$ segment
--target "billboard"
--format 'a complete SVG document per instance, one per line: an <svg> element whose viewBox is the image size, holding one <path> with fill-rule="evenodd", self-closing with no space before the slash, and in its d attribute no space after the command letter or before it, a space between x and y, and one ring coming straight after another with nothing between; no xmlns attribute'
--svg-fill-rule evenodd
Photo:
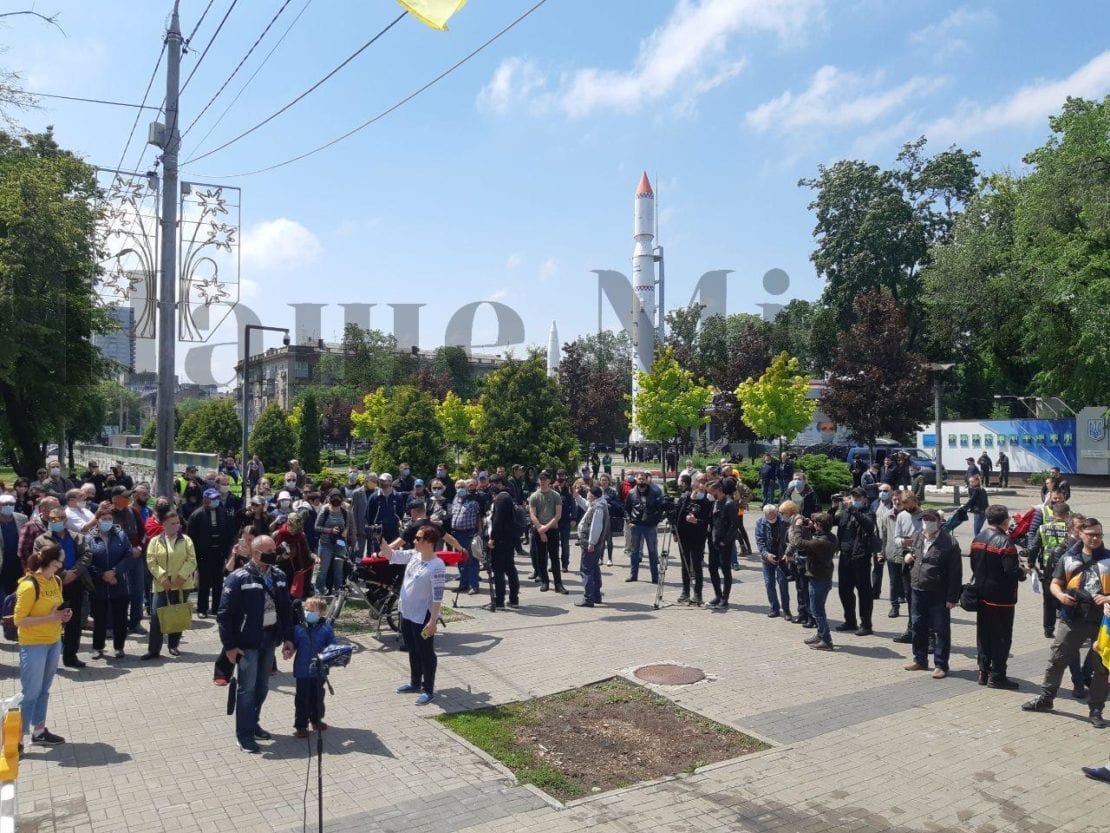
<svg viewBox="0 0 1110 833"><path fill-rule="evenodd" d="M944 466L951 471L961 471L966 468L966 458L971 457L977 460L985 452L990 458L997 472L998 452L1005 452L1010 462L1010 470L1014 472L1040 472L1055 466L1063 473L1077 473L1077 450L1076 421L1072 419L1023 419L1019 420L956 420L942 423L943 434L939 443L934 426L929 426L917 434L920 447L931 450L939 450Z"/></svg>

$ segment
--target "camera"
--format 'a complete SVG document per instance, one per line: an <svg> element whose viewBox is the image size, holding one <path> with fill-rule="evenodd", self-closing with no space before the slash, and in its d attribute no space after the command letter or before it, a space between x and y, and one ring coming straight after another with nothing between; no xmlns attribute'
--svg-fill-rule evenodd
<svg viewBox="0 0 1110 833"><path fill-rule="evenodd" d="M668 522L673 527L677 525L677 520L678 504L676 498L670 495L664 495L662 499L662 511Z"/></svg>
<svg viewBox="0 0 1110 833"><path fill-rule="evenodd" d="M1070 596L1077 602L1074 607L1060 605L1060 618L1068 622L1078 621L1082 622L1090 618L1095 606L1094 598L1089 592L1082 588L1075 588L1065 591Z"/></svg>

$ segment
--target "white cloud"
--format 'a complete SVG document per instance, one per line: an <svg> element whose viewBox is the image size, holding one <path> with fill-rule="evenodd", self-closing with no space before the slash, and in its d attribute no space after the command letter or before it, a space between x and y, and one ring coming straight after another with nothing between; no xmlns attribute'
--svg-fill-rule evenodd
<svg viewBox="0 0 1110 833"><path fill-rule="evenodd" d="M815 73L809 87L798 94L788 91L748 112L744 118L748 125L760 131L776 130L785 131L814 127L824 128L868 125L902 107L912 99L937 89L943 82L939 79L916 77L894 87L881 89L882 73L864 75L841 70L826 64Z"/></svg>
<svg viewBox="0 0 1110 833"><path fill-rule="evenodd" d="M543 92L547 80L535 61L518 57L510 57L503 60L495 71L492 79L479 93L477 103L480 110L502 114L517 106L523 106L528 109L534 109L542 106L542 100L547 97Z"/></svg>
<svg viewBox="0 0 1110 833"><path fill-rule="evenodd" d="M969 50L969 44L964 36L973 28L992 25L998 20L994 13L988 9L974 9L964 6L954 10L941 20L910 34L911 43L932 53L934 58L941 59Z"/></svg>
<svg viewBox="0 0 1110 833"><path fill-rule="evenodd" d="M539 280L544 281L548 280L558 272L560 264L558 260L554 258L547 258L541 265L539 275Z"/></svg>
<svg viewBox="0 0 1110 833"><path fill-rule="evenodd" d="M523 259L519 253L513 253L506 259L505 268L508 271L516 271L522 265Z"/></svg>
<svg viewBox="0 0 1110 833"><path fill-rule="evenodd" d="M520 104L535 113L557 111L576 119L604 109L631 112L685 90L678 105L680 110L692 110L693 100L737 76L747 63L730 52L730 40L736 35L771 32L782 38L793 37L824 14L825 0L679 0L668 19L641 42L637 58L630 69L583 68L565 75L549 86L549 78L534 62L517 57L504 60L479 95L479 107L502 114Z"/></svg>
<svg viewBox="0 0 1110 833"><path fill-rule="evenodd" d="M295 269L315 261L323 249L316 235L299 222L284 217L259 223L246 229L242 235L241 254L243 267L264 271L279 271Z"/></svg>
<svg viewBox="0 0 1110 833"><path fill-rule="evenodd" d="M1004 128L1019 127L1045 122L1048 116L1058 112L1068 96L1092 98L1100 97L1110 92L1110 49L1089 61L1066 78L1059 80L1041 80L1025 86L1004 100L988 106L965 102L958 109L955 115L937 120L926 128L925 134L931 138L946 139L960 138Z"/></svg>
<svg viewBox="0 0 1110 833"><path fill-rule="evenodd" d="M499 302L508 296L508 291L504 288L500 288L491 293L485 300L489 302Z"/></svg>

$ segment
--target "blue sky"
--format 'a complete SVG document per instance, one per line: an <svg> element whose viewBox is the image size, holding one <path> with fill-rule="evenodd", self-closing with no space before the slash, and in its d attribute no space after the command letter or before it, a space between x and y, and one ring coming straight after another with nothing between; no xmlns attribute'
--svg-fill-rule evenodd
<svg viewBox="0 0 1110 833"><path fill-rule="evenodd" d="M935 151L953 144L981 151L983 170L1021 169L1021 156L1047 137L1047 119L1069 94L1098 98L1110 92L1110 18L1105 1L963 3L857 0L551 0L476 58L392 115L324 153L267 174L234 176L296 155L344 132L421 86L531 6L535 0L470 0L441 34L407 18L309 98L248 138L183 170L183 178L243 187L242 299L265 323L292 326L291 302L325 302L323 336L334 339L342 328L341 302L375 303L373 326L392 328L391 303L421 303L421 344L441 345L447 320L464 303L494 299L512 306L524 319L526 343L544 345L553 318L563 341L596 328L596 268L631 272L633 193L643 168L657 186L667 258L667 306L684 305L703 271L730 268L728 311L758 311L757 304L818 296L822 286L809 261L813 218L796 180L846 156L890 164L902 143L924 133ZM170 0L58 0L42 10L58 12L66 33L17 17L0 34L9 49L0 59L34 91L139 101L156 59ZM399 13L393 0L311 0L296 26L203 145L209 150L268 115L322 76ZM116 165L134 111L44 99L44 109L21 117L29 129L54 124L59 141L96 165ZM190 123L261 31L283 0L240 0L184 95L182 120ZM307 0L293 0L258 50L184 142L183 160L195 155L201 138ZM216 0L182 67L188 74L231 0ZM765 291L761 277L772 267L787 270L791 288L778 298ZM190 31L208 0L183 0L183 29ZM217 375L227 380L236 349L216 350ZM493 337L493 315L481 312L474 327L479 341ZM236 338L230 322L212 336L213 344ZM123 167L138 165L137 142ZM163 80L160 74L152 98L160 103Z"/></svg>

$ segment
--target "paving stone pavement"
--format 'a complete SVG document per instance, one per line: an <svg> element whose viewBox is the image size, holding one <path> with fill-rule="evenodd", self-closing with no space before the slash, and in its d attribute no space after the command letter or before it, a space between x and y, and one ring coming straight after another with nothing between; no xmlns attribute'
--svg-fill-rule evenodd
<svg viewBox="0 0 1110 833"><path fill-rule="evenodd" d="M730 831L770 833L958 831L965 833L1104 831L1110 828L1106 786L1080 777L1078 766L1105 762L1110 738L1085 723L1086 706L1062 695L1057 714L1026 715L1019 710L1043 670L1049 644L1040 633L1040 600L1025 583L1017 617L1012 671L1023 684L1020 692L993 691L974 685L974 616L954 610L952 675L943 682L902 670L906 647L890 642L906 622L885 619L886 603L876 604L876 636L839 638L837 653L813 653L800 644L806 630L769 618L758 564L746 558L733 593L736 608L724 614L679 607L652 608L653 589L647 582L625 583L628 562L618 553L617 566L603 569L606 605L591 610L572 607L576 597L542 593L525 581L522 611L490 613L476 607L486 596L460 598L460 608L474 618L451 625L437 640L440 658L437 702L423 710L393 690L407 675L407 659L391 637L355 636L359 651L349 667L332 673L336 694L328 697L324 766L327 831L493 833L523 830L679 833ZM302 831L307 765L315 745L291 737L293 679L283 661L262 715L275 739L259 757L239 753L224 705L227 691L211 685L211 664L218 649L213 622L201 620L187 637L182 658L141 664L142 643L129 639L127 660L98 662L79 672L61 668L51 699L49 725L70 741L56 748L29 747L19 776L19 829L28 833L200 833L218 829L246 833ZM561 806L513 780L429 718L437 713L506 702L559 691L661 661L680 661L705 669L711 679L693 686L656 689L687 708L770 741L767 752ZM18 691L16 646L0 644L0 695ZM1076 489L1071 502L1076 510L1105 515L1110 501L1103 490ZM308 781L307 830L316 830L315 769ZM835 618L840 608L834 590L828 607ZM1029 504L1028 494L1011 502L1015 508ZM959 530L966 551L971 529ZM664 601L679 594L672 582Z"/></svg>

